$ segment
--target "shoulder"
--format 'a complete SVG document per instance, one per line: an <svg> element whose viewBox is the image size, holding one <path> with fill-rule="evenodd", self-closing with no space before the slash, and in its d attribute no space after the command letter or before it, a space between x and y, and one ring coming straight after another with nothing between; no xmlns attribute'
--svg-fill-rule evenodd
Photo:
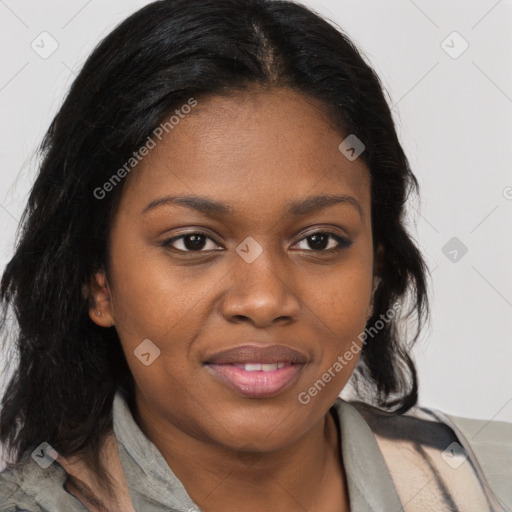
<svg viewBox="0 0 512 512"><path fill-rule="evenodd" d="M37 503L31 492L26 487L26 483L25 478L27 473L26 468L7 468L0 472L0 512L16 512L20 511L35 512L42 512L41 508Z"/></svg>
<svg viewBox="0 0 512 512"><path fill-rule="evenodd" d="M449 414L434 409L430 411L452 428L456 432L458 432L468 439L474 447L485 445L491 448L499 447L504 455L512 458L512 423L501 421L476 419L461 417Z"/></svg>
<svg viewBox="0 0 512 512"><path fill-rule="evenodd" d="M437 498L434 490L428 495L429 481L436 482L438 487L455 502L464 500L465 489L480 489L472 498L474 504L480 500L487 503L492 503L495 508L506 506L512 509L512 490L509 483L512 479L512 423L481 420L450 415L436 409L416 406L402 415L387 412L361 402L349 402L360 414L373 432L391 473L398 487L411 487L411 482L417 481L417 489L422 489L421 494L426 498L425 506ZM488 510L483 504L481 510Z"/></svg>
<svg viewBox="0 0 512 512"><path fill-rule="evenodd" d="M44 504L58 503L60 493L64 492L65 472L59 464L55 463L46 468L42 468L31 459L30 455L25 455L17 464L3 469L0 473L0 512L41 512L49 510Z"/></svg>
<svg viewBox="0 0 512 512"><path fill-rule="evenodd" d="M482 446L486 445L490 448L499 446L504 454L512 456L512 423L489 420L483 420L460 417L442 412L436 409L416 406L403 415L387 412L362 402L349 402L362 416L375 434L385 437L420 443L424 443L444 449L447 447L446 442L459 439L472 447Z"/></svg>
<svg viewBox="0 0 512 512"><path fill-rule="evenodd" d="M433 410L432 412L437 416L455 432L464 454L474 462L475 470L481 477L494 491L498 498L500 504L504 504L512 510L512 488L509 484L512 480L512 423L490 420L482 420L460 417Z"/></svg>

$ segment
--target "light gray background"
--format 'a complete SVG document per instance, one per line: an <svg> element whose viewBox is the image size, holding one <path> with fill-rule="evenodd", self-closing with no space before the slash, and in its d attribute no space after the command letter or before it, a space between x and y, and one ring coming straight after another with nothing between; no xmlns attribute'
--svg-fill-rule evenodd
<svg viewBox="0 0 512 512"><path fill-rule="evenodd" d="M462 416L512 421L512 321L512 243L511 239L512 181L510 166L512 159L512 41L510 35L512 3L506 0L455 1L409 0L303 0L307 4L339 24L358 45L381 78L390 98L399 135L421 187L421 203L415 200L410 204L410 228L424 253L431 270L432 321L414 350L420 374L420 404ZM149 2L130 0L45 0L0 0L0 29L2 64L0 71L0 101L2 112L0 187L0 270L12 255L15 230L37 168L34 152L78 70L97 42L128 15ZM47 31L58 43L57 51L44 60L31 47L31 43L42 45L40 33ZM454 263L443 252L444 245L456 236L469 250ZM454 55L464 47L462 39L450 35L456 30L470 46L457 58L450 57L441 44Z"/></svg>

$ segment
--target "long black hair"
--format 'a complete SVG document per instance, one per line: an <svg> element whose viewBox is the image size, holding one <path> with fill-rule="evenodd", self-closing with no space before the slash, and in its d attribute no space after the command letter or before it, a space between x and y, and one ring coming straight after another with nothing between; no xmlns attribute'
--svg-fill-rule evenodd
<svg viewBox="0 0 512 512"><path fill-rule="evenodd" d="M390 320L363 347L357 370L358 380L373 389L372 401L384 409L402 414L417 402L418 382L410 351L429 313L425 262L406 228L404 207L411 191L418 192L418 184L400 144L380 79L341 29L300 4L283 0L162 0L149 4L126 19L97 46L70 88L65 101L49 127L39 149L42 162L21 221L16 249L2 276L0 293L2 338L8 339L10 310L18 323L12 334L15 367L1 403L0 438L13 460L45 441L64 456L80 454L100 475L99 446L112 427L112 401L118 386L133 398L134 384L115 328L101 328L88 318L89 298L84 291L97 270L108 270L108 243L110 226L126 179L101 199L95 192L142 146L160 123L190 99L236 92L252 85L288 87L321 101L340 134L354 134L366 145L361 157L371 173L372 234L374 246L383 245L384 255L374 302L374 312L366 325L373 325L399 301L412 297L406 317L415 316L416 333L407 337L398 327L399 315Z"/></svg>

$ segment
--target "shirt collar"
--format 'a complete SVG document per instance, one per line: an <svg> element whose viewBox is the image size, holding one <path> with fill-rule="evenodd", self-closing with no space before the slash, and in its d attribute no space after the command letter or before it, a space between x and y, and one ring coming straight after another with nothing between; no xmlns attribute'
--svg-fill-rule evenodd
<svg viewBox="0 0 512 512"><path fill-rule="evenodd" d="M130 409L125 394L119 389L114 397L113 408L113 428L119 447L119 455L135 510L143 510L149 512L156 512L172 510L178 512L192 512L199 511L199 507L192 501L181 482L173 472L160 452L142 431L135 421Z"/></svg>
<svg viewBox="0 0 512 512"><path fill-rule="evenodd" d="M402 505L388 469L374 435L369 426L354 406L338 397L333 407L339 419L340 429L340 435L341 453L347 481L351 511L359 512L384 511L397 511L402 510Z"/></svg>

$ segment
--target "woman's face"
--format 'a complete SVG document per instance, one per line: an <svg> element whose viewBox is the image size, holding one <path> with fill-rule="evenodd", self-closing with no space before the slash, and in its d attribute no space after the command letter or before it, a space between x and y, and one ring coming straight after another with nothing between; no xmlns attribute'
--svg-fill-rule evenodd
<svg viewBox="0 0 512 512"><path fill-rule="evenodd" d="M136 385L137 414L143 422L172 426L201 440L235 450L250 444L261 451L278 449L299 438L323 417L351 376L358 359L359 334L364 331L371 294L373 271L369 172L361 159L349 160L338 148L344 137L333 128L315 102L287 89L253 89L230 96L199 100L131 172L127 180L111 232L109 288L112 296L101 314L114 322ZM341 201L314 201L315 196L347 196ZM195 196L194 200L176 202L170 197ZM261 354L257 351L272 344L281 346ZM238 353L218 354L244 346ZM350 360L344 355L348 350L354 355Z"/></svg>

